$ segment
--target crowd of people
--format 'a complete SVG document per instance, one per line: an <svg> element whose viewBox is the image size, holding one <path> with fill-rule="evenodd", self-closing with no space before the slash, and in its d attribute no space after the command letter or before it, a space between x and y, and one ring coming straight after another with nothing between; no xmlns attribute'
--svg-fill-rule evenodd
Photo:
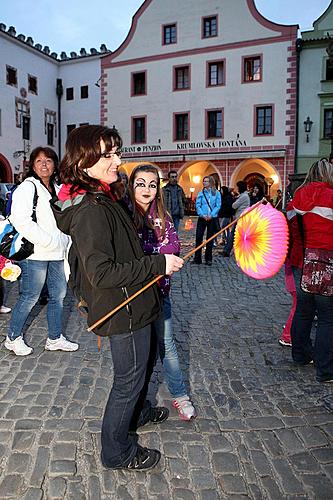
<svg viewBox="0 0 333 500"><path fill-rule="evenodd" d="M158 170L154 166L141 164L133 170L129 178L124 173L120 174L122 140L117 131L103 126L85 125L74 130L68 135L65 154L59 165L54 150L44 147L35 148L31 153L27 175L12 195L9 219L18 232L35 246L32 255L19 263L22 272L19 287L19 296L12 312L4 347L20 357L30 355L33 351L24 338L23 332L32 308L46 292L48 333L44 349L51 351L76 351L80 346L64 336L63 303L67 290L67 281L78 302L85 304L88 324L98 336L108 337L113 364L114 377L102 422L101 445L101 461L105 468L140 471L154 468L160 459L160 451L139 445L136 430L149 422L157 424L167 420L169 408L154 405L147 399L148 387L156 362L160 358L173 406L182 420L189 421L197 416L181 369L173 332L170 294L172 274L179 271L185 263L180 256L179 226L185 212L185 194L178 182L178 173L172 169L168 174L168 183L162 189ZM315 364L317 381L333 382L333 287L332 283L333 249L333 166L324 158L312 166L304 183L295 193L286 210L291 236L291 243L285 268L287 288L293 299L293 306L279 341L284 346L291 346L293 360L297 365ZM212 266L214 234L239 218L246 209L263 199L264 191L261 185L255 183L249 191L246 181L238 181L234 190L224 186L218 191L213 175L203 177L203 186L196 199L197 220L195 246L202 245L205 233L212 240L205 245L204 261L207 266ZM231 257L235 224L222 237L223 257ZM98 323L109 311L144 288L143 292L114 315ZM310 334L315 315L317 319L316 341L313 347ZM282 193L279 189L272 205L282 210ZM192 264L202 265L202 248L195 252ZM164 276L151 286L147 286L155 276ZM10 309L2 304L0 313L9 313ZM318 289L319 275L324 277ZM311 262L312 270L305 272Z"/></svg>

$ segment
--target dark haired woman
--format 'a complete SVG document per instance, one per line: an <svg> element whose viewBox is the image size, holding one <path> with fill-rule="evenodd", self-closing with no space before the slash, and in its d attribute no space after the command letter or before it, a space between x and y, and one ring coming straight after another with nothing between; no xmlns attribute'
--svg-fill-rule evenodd
<svg viewBox="0 0 333 500"><path fill-rule="evenodd" d="M64 184L59 194L59 201L55 203L54 209L59 228L72 237L70 259L72 282L78 296L83 297L88 306L88 324L92 324L145 285L156 275L173 273L181 268L184 261L175 255L145 256L130 216L116 200L118 173L122 140L116 131L103 126L87 125L73 130L67 139L65 155L60 167L61 177ZM108 468L140 471L150 469L158 463L161 454L157 450L144 448L138 445L136 438L130 431L147 422L160 423L168 417L168 409L143 405L146 388L146 374L151 342L151 324L160 314L160 304L157 287L152 286L112 317L95 329L96 334L109 337L114 370L113 384L103 418L101 439L102 443L101 463Z"/></svg>
<svg viewBox="0 0 333 500"><path fill-rule="evenodd" d="M157 168L151 165L140 165L132 171L129 181L129 192L132 198L133 216L134 223L137 229L143 249L146 255L163 254L180 254L180 244L177 232L170 215L166 212ZM196 412L187 393L176 347L173 334L171 301L169 296L170 292L171 281L169 276L166 276L158 282L161 299L163 315L153 323L153 329L156 334L159 347L158 352L163 365L165 379L170 393L173 399L173 404L182 420L188 421L196 417Z"/></svg>
<svg viewBox="0 0 333 500"><path fill-rule="evenodd" d="M65 254L69 241L68 237L58 229L50 204L51 199L58 189L56 182L58 161L56 153L50 148L37 147L31 152L26 179L17 187L13 194L11 208L10 221L18 232L28 240L34 244L34 252L30 257L20 263L22 271L20 293L18 300L13 310L7 337L5 343L5 347L20 356L29 355L33 349L26 344L22 335L23 328L32 309L37 302L44 285L48 285L49 297L47 310L48 332L48 338L45 345L46 350L75 351L79 348L77 344L66 339L62 333L63 302L67 289L67 285L64 270L64 262ZM32 220L33 205L35 194L37 192L36 222Z"/></svg>

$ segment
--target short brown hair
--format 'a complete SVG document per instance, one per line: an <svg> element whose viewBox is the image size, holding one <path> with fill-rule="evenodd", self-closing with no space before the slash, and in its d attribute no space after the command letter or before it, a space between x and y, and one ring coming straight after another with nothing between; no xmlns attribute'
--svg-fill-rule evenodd
<svg viewBox="0 0 333 500"><path fill-rule="evenodd" d="M58 168L59 162L58 157L55 151L49 147L38 146L32 150L29 159L27 172L24 175L24 179L31 176L41 180L37 174L34 169L34 162L41 152L47 157L45 158L50 158L54 163L54 171L50 178L50 185L51 185L58 180L59 171Z"/></svg>
<svg viewBox="0 0 333 500"><path fill-rule="evenodd" d="M88 175L85 170L90 168L98 162L101 155L100 140L104 140L106 153L110 151L115 147L121 150L122 144L122 140L117 130L98 125L84 125L71 131L67 139L65 155L60 164L60 176L63 183L72 185L71 191L73 192L78 189L82 189L86 191L93 192L97 190L100 186L99 180L93 178Z"/></svg>

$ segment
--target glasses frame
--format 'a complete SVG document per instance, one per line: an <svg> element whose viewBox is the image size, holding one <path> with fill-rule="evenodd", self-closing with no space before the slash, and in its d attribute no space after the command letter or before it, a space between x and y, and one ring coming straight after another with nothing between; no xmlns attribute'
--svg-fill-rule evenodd
<svg viewBox="0 0 333 500"><path fill-rule="evenodd" d="M100 158L111 159L112 157L112 159L116 156L120 159L122 156L122 152L123 151L119 150L115 152L104 152L100 154Z"/></svg>

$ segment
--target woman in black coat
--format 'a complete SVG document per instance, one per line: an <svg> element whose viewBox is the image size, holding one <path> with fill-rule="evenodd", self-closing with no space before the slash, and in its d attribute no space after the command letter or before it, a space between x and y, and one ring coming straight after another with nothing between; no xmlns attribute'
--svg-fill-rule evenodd
<svg viewBox="0 0 333 500"><path fill-rule="evenodd" d="M172 255L145 256L133 224L127 212L117 201L117 182L122 142L117 132L104 126L86 125L73 130L67 139L66 152L60 166L61 179L64 184L54 206L58 227L73 239L69 258L71 267L71 282L77 296L82 297L88 305L88 324L92 324L145 285L156 275L171 274L181 268L184 260ZM168 409L161 407L152 408L145 400L150 375L147 371L151 342L151 323L161 314L157 286L152 286L95 330L96 334L109 337L114 371L114 380L103 418L101 459L104 466L111 469L146 470L155 466L160 458L160 451L141 447L132 431L149 421L160 423L168 417Z"/></svg>

